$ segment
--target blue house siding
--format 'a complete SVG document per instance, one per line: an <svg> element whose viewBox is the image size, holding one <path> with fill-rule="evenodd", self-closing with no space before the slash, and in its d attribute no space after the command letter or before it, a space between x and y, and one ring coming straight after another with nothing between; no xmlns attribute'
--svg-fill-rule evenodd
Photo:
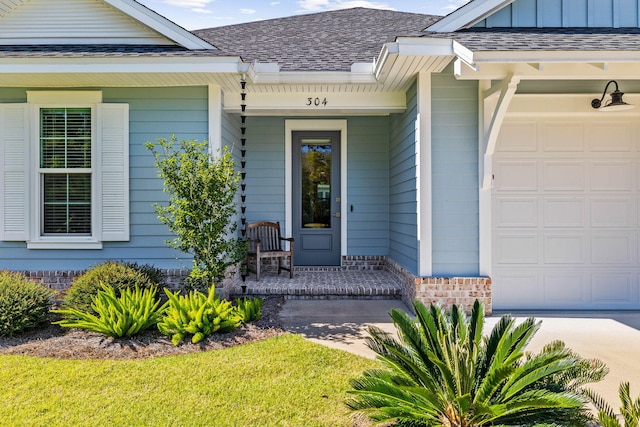
<svg viewBox="0 0 640 427"><path fill-rule="evenodd" d="M167 195L162 192L162 181L158 178L152 155L143 145L148 141L155 141L158 137L170 138L173 133L179 139L206 139L208 131L207 104L207 87L182 87L178 88L103 88L103 103L127 103L130 107L130 242L104 242L102 250L27 250L24 242L0 242L0 267L15 270L79 270L102 261L112 259L133 261L152 264L159 268L179 268L190 267L190 261L183 254L168 248L164 242L172 237L168 230L158 219L152 204L167 200ZM26 102L26 89L0 89L0 102Z"/></svg>
<svg viewBox="0 0 640 427"><path fill-rule="evenodd" d="M347 179L348 197L347 204L348 226L347 243L349 255L386 255L388 251L389 220L388 171L388 117L347 117L347 142L348 174ZM247 220L251 222L264 220L279 221L284 229L285 225L285 117L248 117L247 122L247 189Z"/></svg>
<svg viewBox="0 0 640 427"><path fill-rule="evenodd" d="M390 119L390 137L389 188L390 212L389 257L416 275L418 270L417 213L415 133L415 124L417 116L417 84L413 84L407 93L407 109L404 113L392 115Z"/></svg>
<svg viewBox="0 0 640 427"><path fill-rule="evenodd" d="M348 179L347 183L348 191L347 209L348 223L348 255L387 255L389 250L389 117L356 117L348 119Z"/></svg>
<svg viewBox="0 0 640 427"><path fill-rule="evenodd" d="M477 82L456 80L449 69L441 74L433 74L432 79L432 171L433 276L473 276L478 274L479 268L478 145L478 91Z"/></svg>
<svg viewBox="0 0 640 427"><path fill-rule="evenodd" d="M476 24L476 27L538 27L542 28L549 27L636 27L640 26L638 11L639 5L637 0L517 0L502 9Z"/></svg>
<svg viewBox="0 0 640 427"><path fill-rule="evenodd" d="M279 221L283 230L286 226L285 221L285 161L284 157L285 147L284 133L285 129L285 119L281 117L247 117L246 122L246 133L247 139L246 148L247 174L246 179L247 213L247 222L266 221Z"/></svg>

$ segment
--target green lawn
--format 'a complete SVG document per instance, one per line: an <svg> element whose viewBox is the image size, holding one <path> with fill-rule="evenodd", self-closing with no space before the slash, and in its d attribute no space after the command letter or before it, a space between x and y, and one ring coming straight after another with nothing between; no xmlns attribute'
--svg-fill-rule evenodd
<svg viewBox="0 0 640 427"><path fill-rule="evenodd" d="M296 335L286 335L259 342L218 351L152 359L129 361L90 360L86 361L49 359L20 356L0 356L0 426L298 426L352 426L348 411L343 403L349 379L374 366L377 362L308 342Z"/></svg>

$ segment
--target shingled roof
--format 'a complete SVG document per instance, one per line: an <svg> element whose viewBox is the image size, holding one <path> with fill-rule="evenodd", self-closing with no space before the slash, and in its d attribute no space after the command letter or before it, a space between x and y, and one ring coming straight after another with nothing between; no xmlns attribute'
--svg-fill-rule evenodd
<svg viewBox="0 0 640 427"><path fill-rule="evenodd" d="M449 33L427 33L422 37L453 39L472 51L636 51L640 50L640 28L492 28L488 29L476 28Z"/></svg>
<svg viewBox="0 0 640 427"><path fill-rule="evenodd" d="M223 51L241 56L244 61L255 61L279 64L281 71L349 71L353 63L371 62L378 57L383 44L394 40L400 36L421 36L424 29L441 18L437 16L366 8L347 9L274 19L193 31L197 35Z"/></svg>
<svg viewBox="0 0 640 427"><path fill-rule="evenodd" d="M221 50L205 49L199 49L191 50L180 46L152 45L120 45L103 44L99 45L0 45L0 58L90 58L113 57L224 57L235 56Z"/></svg>

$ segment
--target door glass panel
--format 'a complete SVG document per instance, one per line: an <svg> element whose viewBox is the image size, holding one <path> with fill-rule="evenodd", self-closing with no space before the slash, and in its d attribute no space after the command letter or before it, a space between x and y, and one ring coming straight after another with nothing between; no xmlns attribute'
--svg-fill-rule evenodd
<svg viewBox="0 0 640 427"><path fill-rule="evenodd" d="M301 143L301 195L302 228L330 228L331 224L331 166L332 148L330 139L316 139L302 138Z"/></svg>

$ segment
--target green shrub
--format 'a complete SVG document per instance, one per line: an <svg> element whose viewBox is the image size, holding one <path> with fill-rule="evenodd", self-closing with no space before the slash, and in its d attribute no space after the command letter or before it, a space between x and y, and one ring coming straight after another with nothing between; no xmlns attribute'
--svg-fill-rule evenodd
<svg viewBox="0 0 640 427"><path fill-rule="evenodd" d="M11 336L22 331L36 327L45 322L54 297L54 292L35 282L26 278L22 274L6 271L0 271L0 336Z"/></svg>
<svg viewBox="0 0 640 427"><path fill-rule="evenodd" d="M63 304L63 308L69 309L73 309L87 313L96 314L91 307L93 299L104 286L111 287L115 290L117 295L122 289L131 289L137 286L143 289L148 288L157 289L157 285L150 280L148 275L142 272L138 269L115 261L109 261L94 266L75 279L64 298Z"/></svg>
<svg viewBox="0 0 640 427"><path fill-rule="evenodd" d="M160 302L156 297L156 289L141 289L137 286L133 289L122 289L118 298L114 287L106 287L98 291L97 296L93 297L92 308L97 315L74 309L53 310L54 313L70 316L70 319L61 320L53 323L65 327L86 329L116 338L132 336L142 332L157 323L162 315L164 308L159 307Z"/></svg>
<svg viewBox="0 0 640 427"><path fill-rule="evenodd" d="M367 371L359 378L352 381L351 399L347 403L349 407L366 415L373 421L405 426L539 426L543 425L576 426L587 417L584 394L572 388L575 383L557 378L570 372L582 360L562 345L554 345L539 353L526 355L524 350L541 325L531 317L519 324L510 316L502 316L487 338L483 337L484 309L477 300L469 318L454 305L449 316L441 307L432 305L429 310L418 300L414 304L417 322L402 310L392 309L391 316L398 331L398 337L371 326L369 345L378 355L385 368Z"/></svg>
<svg viewBox="0 0 640 427"><path fill-rule="evenodd" d="M251 322L257 320L261 318L261 308L263 303L263 299L257 298L247 299L246 297L241 299L237 300L237 310L242 319L242 323L246 323Z"/></svg>
<svg viewBox="0 0 640 427"><path fill-rule="evenodd" d="M215 286L210 286L207 296L198 291L192 291L185 295L179 295L179 291L173 293L165 288L165 292L169 299L164 317L158 324L158 328L163 335L170 336L173 344L177 346L188 334L192 335L192 343L197 343L201 341L207 336L215 332L228 332L238 327L242 322L241 316L229 301L219 299L215 295Z"/></svg>
<svg viewBox="0 0 640 427"><path fill-rule="evenodd" d="M131 262L123 261L122 264L129 267L139 271L143 274L148 278L150 282L160 287L164 284L165 280L165 276L164 272L160 269L152 265L148 264L143 264L141 265L136 262Z"/></svg>

